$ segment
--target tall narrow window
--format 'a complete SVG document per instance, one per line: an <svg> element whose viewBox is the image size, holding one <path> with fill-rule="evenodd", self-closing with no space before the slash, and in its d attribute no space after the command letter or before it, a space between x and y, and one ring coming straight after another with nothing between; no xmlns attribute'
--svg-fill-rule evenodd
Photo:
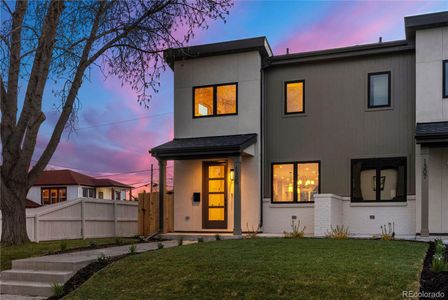
<svg viewBox="0 0 448 300"><path fill-rule="evenodd" d="M272 167L272 202L280 203L283 202L312 202L315 194L320 192L320 162L296 162L294 163L275 163Z"/></svg>
<svg viewBox="0 0 448 300"><path fill-rule="evenodd" d="M193 96L194 114L193 113L194 118L213 116L232 115L237 114L237 86L236 82L231 84L223 84L200 87L193 87Z"/></svg>
<svg viewBox="0 0 448 300"><path fill-rule="evenodd" d="M443 84L442 82L443 88L443 98L448 98L448 75L448 60L444 60L443 63Z"/></svg>
<svg viewBox="0 0 448 300"><path fill-rule="evenodd" d="M305 113L304 93L305 89L305 83L303 79L299 81L287 82L285 84L285 114Z"/></svg>
<svg viewBox="0 0 448 300"><path fill-rule="evenodd" d="M396 158L386 158L358 159L352 160L351 169L352 174L351 197L353 202L372 201L406 201L406 157L398 157Z"/></svg>
<svg viewBox="0 0 448 300"><path fill-rule="evenodd" d="M368 108L372 108L391 107L391 98L390 78L391 72L379 72L377 73L368 73Z"/></svg>

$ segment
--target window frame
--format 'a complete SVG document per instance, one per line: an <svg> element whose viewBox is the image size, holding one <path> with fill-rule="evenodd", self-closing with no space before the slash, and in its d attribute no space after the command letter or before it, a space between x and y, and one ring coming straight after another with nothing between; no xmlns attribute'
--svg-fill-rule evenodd
<svg viewBox="0 0 448 300"><path fill-rule="evenodd" d="M374 72L368 73L367 80L367 108L370 109L392 108L391 95L391 71L382 71L380 72ZM388 76L388 103L384 105L371 105L371 85L370 83L371 77L378 75L384 75L387 74Z"/></svg>
<svg viewBox="0 0 448 300"><path fill-rule="evenodd" d="M350 160L350 202L355 203L403 203L407 203L408 185L408 172L408 156L397 156L395 157L386 157L364 158L354 158ZM406 195L395 198L399 200L390 199L392 200L383 200L377 198L381 193L381 189L378 189L379 185L381 185L381 176L378 176L382 166L388 161L390 161L398 163L402 160L404 160L404 190ZM375 165L376 175L376 200L362 200L354 197L354 179L353 168L354 164L359 161L363 161L368 163L372 163Z"/></svg>
<svg viewBox="0 0 448 300"><path fill-rule="evenodd" d="M44 186L46 187L41 187L41 193L40 191L41 197L41 205L50 205L55 203L52 203L51 202L51 191L52 189L56 189L57 191L57 200L59 201L55 202L56 203L65 202L68 200L67 193L67 187L53 186ZM48 190L49 192L49 199L50 203L48 204L44 204L43 199L43 192L44 190ZM64 201L60 201L60 195L59 190L65 190L65 199Z"/></svg>
<svg viewBox="0 0 448 300"><path fill-rule="evenodd" d="M447 75L448 75L446 71L445 65L448 64L448 59L442 61L442 73L443 77L442 82L442 97L443 99L447 99L448 97L448 91L446 87L445 81L447 80Z"/></svg>
<svg viewBox="0 0 448 300"><path fill-rule="evenodd" d="M314 163L318 163L318 193L321 193L321 160L312 160L310 161L300 161L278 162L272 162L271 165L271 204L282 204L280 205L287 204L307 204L314 203L314 201L298 201L297 186L298 177L297 170L298 165L303 164ZM290 165L291 163L293 166L293 201L274 201L274 165Z"/></svg>
<svg viewBox="0 0 448 300"><path fill-rule="evenodd" d="M284 115L298 115L305 114L306 112L305 84L305 80L303 79L299 80L285 81L284 84ZM288 84L292 84L294 83L302 83L303 85L303 90L302 88L303 94L302 96L303 100L303 107L302 111L296 112L288 112L287 97L287 86Z"/></svg>
<svg viewBox="0 0 448 300"><path fill-rule="evenodd" d="M96 198L96 188L94 187L82 186L82 198ZM84 190L87 190L87 197L84 196ZM93 197L90 197L90 191L93 191Z"/></svg>
<svg viewBox="0 0 448 300"><path fill-rule="evenodd" d="M238 115L238 82L227 82L229 83L209 84L210 85L193 86L192 91L192 115L193 119L204 118L216 117L227 116L231 116ZM229 85L235 85L236 90L235 109L236 107L235 113L219 114L217 114L217 88L220 86L226 86ZM195 90L201 88L208 88L210 87L214 88L213 89L213 113L209 115L201 116L196 116L195 113Z"/></svg>

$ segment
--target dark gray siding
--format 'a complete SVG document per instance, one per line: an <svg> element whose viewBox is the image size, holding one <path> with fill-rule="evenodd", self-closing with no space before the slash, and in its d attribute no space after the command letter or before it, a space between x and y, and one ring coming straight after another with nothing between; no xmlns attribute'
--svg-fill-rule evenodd
<svg viewBox="0 0 448 300"><path fill-rule="evenodd" d="M306 161L321 160L321 193L332 193L343 196L350 196L350 159L355 158L384 157L391 156L406 156L408 161L407 176L407 184L408 194L415 194L414 156L415 106L415 54L411 52L403 52L314 63L277 66L266 69L266 86L264 134L264 197L271 197L271 162ZM367 77L369 72L391 71L391 95L392 109L376 110L367 110ZM284 81L305 80L305 115L291 116L284 116Z"/></svg>

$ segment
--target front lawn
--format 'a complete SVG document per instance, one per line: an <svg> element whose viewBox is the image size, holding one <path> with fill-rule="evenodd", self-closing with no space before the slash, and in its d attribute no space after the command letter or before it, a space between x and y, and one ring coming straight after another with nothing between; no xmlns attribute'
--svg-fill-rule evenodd
<svg viewBox="0 0 448 300"><path fill-rule="evenodd" d="M271 298L298 299L402 299L402 290L418 290L420 273L423 261L428 245L423 243L398 241L361 240L293 239L253 239L219 241L159 250L128 257L112 264L96 274L77 290L68 295L68 299L218 299L226 298L267 299Z"/></svg>
<svg viewBox="0 0 448 300"><path fill-rule="evenodd" d="M11 269L11 261L13 260L37 256L41 256L53 253L61 250L61 241L49 241L47 242L33 243L17 246L4 246L0 244L0 270ZM88 239L84 240L80 239L72 240L65 240L66 247L66 251L77 248L85 248L90 247L91 243L93 243L98 247L117 243L115 238L99 238L97 239ZM119 238L120 243L125 244L135 243L139 240L132 238Z"/></svg>

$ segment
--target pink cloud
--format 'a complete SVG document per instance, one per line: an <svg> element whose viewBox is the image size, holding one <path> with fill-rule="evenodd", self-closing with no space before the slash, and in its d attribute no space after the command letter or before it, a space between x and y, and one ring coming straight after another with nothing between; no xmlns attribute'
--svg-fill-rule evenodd
<svg viewBox="0 0 448 300"><path fill-rule="evenodd" d="M424 2L357 2L338 6L330 10L324 15L315 24L310 27L302 28L299 22L284 39L275 48L277 54L284 54L287 47L292 52L299 52L330 48L349 46L358 44L371 43L377 42L380 36L385 37L391 36L391 31L397 32L396 28L404 28L403 16L420 13L432 7L434 3Z"/></svg>

